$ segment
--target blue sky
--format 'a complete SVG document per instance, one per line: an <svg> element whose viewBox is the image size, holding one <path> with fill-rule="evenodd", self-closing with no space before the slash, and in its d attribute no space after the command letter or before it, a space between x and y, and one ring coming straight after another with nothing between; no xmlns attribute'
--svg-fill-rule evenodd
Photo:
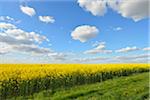
<svg viewBox="0 0 150 100"><path fill-rule="evenodd" d="M103 3L103 2L94 3L94 1L97 2L97 0L90 1L82 0L63 1L63 0L56 1L50 0L39 0L35 2L30 0L26 1L6 1L0 0L0 25L1 29L0 34L5 34L10 35L19 42L19 35L11 35L14 29L20 32L19 29L25 32L21 34L29 34L32 32L41 36L47 37L40 42L42 43L37 43L36 38L32 38L34 42L30 44L17 43L13 44L7 43L6 38L3 42L1 39L0 43L4 45L1 48L0 59L2 59L0 63L116 63L137 62L139 63L147 61L149 55L147 54L149 50L148 39L149 34L148 29L148 14L147 9L143 8L142 7L140 11L138 5L143 6L148 2L148 0L144 0L141 4L141 0L134 1L133 3L125 2L120 2L120 6L116 4L117 10L108 2ZM45 15L52 20L41 21L39 17L40 15L43 19ZM8 24L13 25L18 28L11 29L9 28L4 29L4 26L8 26ZM46 49L47 51L43 53L35 52L35 50L41 50ZM76 39L71 35L73 34L78 37ZM30 40L26 39L27 37L22 39L32 42ZM12 31L8 34L7 29L8 30ZM86 39L83 42L81 38ZM86 51L90 51L90 53L85 53ZM87 29L86 31L81 30L83 29ZM119 59L120 56L124 59ZM24 11L20 9L23 7ZM139 10L134 12L135 9ZM103 7L104 4L107 7ZM124 58L130 58L125 60ZM25 8L30 8L29 10ZM0 39L5 37L0 36L2 37ZM95 44L95 46L91 45ZM49 41L45 40L48 39ZM23 48L26 47L27 49ZM127 9L130 8L130 10Z"/></svg>

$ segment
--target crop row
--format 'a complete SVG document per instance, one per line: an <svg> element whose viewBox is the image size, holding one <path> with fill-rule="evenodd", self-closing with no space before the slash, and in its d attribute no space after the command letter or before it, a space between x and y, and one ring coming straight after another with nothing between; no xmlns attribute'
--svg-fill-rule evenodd
<svg viewBox="0 0 150 100"><path fill-rule="evenodd" d="M75 64L49 64L51 65L45 64L38 65L34 64L29 65L23 64L10 64L12 65L6 64L2 64L4 65L0 65L0 94L1 100L7 98L17 96L31 95L36 92L40 92L38 91L50 89L52 92L59 88L65 88L83 84L87 84L97 82L101 82L107 79L110 79L116 77L125 76L130 75L134 73L139 73L149 71L149 67L150 67L148 64L97 64L93 65L87 64L89 65Z"/></svg>

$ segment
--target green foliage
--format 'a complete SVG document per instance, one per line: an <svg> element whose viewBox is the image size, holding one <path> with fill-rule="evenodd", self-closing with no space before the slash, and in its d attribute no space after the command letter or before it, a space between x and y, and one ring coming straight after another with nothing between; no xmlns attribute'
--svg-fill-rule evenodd
<svg viewBox="0 0 150 100"><path fill-rule="evenodd" d="M17 100L25 98L37 100L146 100L150 99L149 94L149 74L148 72L146 73L137 74L129 76L128 76L112 79L99 83L97 83L89 85L84 85L73 87L69 89L58 89L57 91L53 92L49 90L34 94L34 95L26 97L18 97Z"/></svg>

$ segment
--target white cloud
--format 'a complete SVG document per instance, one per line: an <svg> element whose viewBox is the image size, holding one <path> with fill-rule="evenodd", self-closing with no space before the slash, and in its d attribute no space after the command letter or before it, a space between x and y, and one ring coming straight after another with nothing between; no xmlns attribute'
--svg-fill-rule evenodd
<svg viewBox="0 0 150 100"><path fill-rule="evenodd" d="M11 49L11 46L8 45L4 43L0 43L0 55L8 53Z"/></svg>
<svg viewBox="0 0 150 100"><path fill-rule="evenodd" d="M43 56L47 57L46 56L50 58L52 60L60 60L58 61L63 60L61 61L65 60L68 55L61 53L56 52L48 48L41 47L37 45L34 44L30 45L21 44L19 45L10 45L3 43L4 44L0 46L0 55L5 54L11 53L14 52L29 54L33 56L38 55L39 57ZM0 44L2 44L1 42Z"/></svg>
<svg viewBox="0 0 150 100"><path fill-rule="evenodd" d="M41 53L46 51L46 47L45 49L38 46L38 44L42 43L43 41L47 41L48 39L44 36L34 32L27 32L23 30L18 28L14 25L9 23L0 23L0 44L3 44L0 49L3 49L0 51L7 52L7 51L6 47L7 49L9 46L9 51L15 51L28 52L32 51L36 53Z"/></svg>
<svg viewBox="0 0 150 100"><path fill-rule="evenodd" d="M34 32L26 32L21 29L18 28L12 24L6 24L5 22L3 26L3 23L0 23L0 27L3 29L6 29L1 32L0 33L0 42L5 42L5 43L14 45L17 44L31 44L38 43L42 43L42 41L44 41L48 40L46 37Z"/></svg>
<svg viewBox="0 0 150 100"><path fill-rule="evenodd" d="M21 20L17 20L9 16L0 16L0 21L3 22L12 22L17 24L21 22Z"/></svg>
<svg viewBox="0 0 150 100"><path fill-rule="evenodd" d="M79 57L74 59L73 58L74 62L81 63L148 63L149 57L150 59L150 54L137 54L139 55L134 55L122 56L118 56L104 57L94 57L80 58Z"/></svg>
<svg viewBox="0 0 150 100"><path fill-rule="evenodd" d="M54 60L62 60L62 61L66 60L68 55L67 55L63 53L53 52L55 53L49 53L48 56L52 58Z"/></svg>
<svg viewBox="0 0 150 100"><path fill-rule="evenodd" d="M92 49L94 50L90 50L83 52L86 54L93 54L104 53L105 54L112 53L112 50L104 50Z"/></svg>
<svg viewBox="0 0 150 100"><path fill-rule="evenodd" d="M44 42L42 41L47 41L48 43L48 41L47 37L34 32L27 32L21 29L20 29L14 25L9 23L0 23L0 30L1 28L0 33L0 55L5 54L12 53L16 52L14 53L22 53L32 55L37 55L35 56L39 55L40 57L42 56L46 56L50 58L50 59L55 61L59 60L57 61L62 61L66 59L67 58L67 54L63 53L61 53L54 51L49 48L43 47L39 45L42 43Z"/></svg>
<svg viewBox="0 0 150 100"><path fill-rule="evenodd" d="M7 16L0 16L0 21L14 21L14 18Z"/></svg>
<svg viewBox="0 0 150 100"><path fill-rule="evenodd" d="M131 47L122 48L118 50L115 51L121 53L122 53L134 51L139 50L140 49L135 46Z"/></svg>
<svg viewBox="0 0 150 100"><path fill-rule="evenodd" d="M12 45L12 49L18 51L25 52L26 53L39 54L43 54L47 55L49 53L53 53L53 51L47 48L42 47L38 47L40 46L34 44L30 45L26 45L22 44L20 45Z"/></svg>
<svg viewBox="0 0 150 100"><path fill-rule="evenodd" d="M44 55L48 55L50 53L54 53L54 51L53 51L48 48L39 47L39 46L34 44L30 45L26 45L22 44L18 45L11 45L4 43L0 42L0 54L5 54L13 52L18 52L32 54L42 55L40 54Z"/></svg>
<svg viewBox="0 0 150 100"><path fill-rule="evenodd" d="M93 15L98 16L103 16L106 12L107 11L106 2L101 0L78 0L79 6L83 8L87 11L91 12Z"/></svg>
<svg viewBox="0 0 150 100"><path fill-rule="evenodd" d="M150 47L146 47L142 49L145 51L150 51Z"/></svg>
<svg viewBox="0 0 150 100"><path fill-rule="evenodd" d="M20 8L23 13L29 16L34 16L36 13L34 9L35 8L32 8L28 6L22 6L21 4Z"/></svg>
<svg viewBox="0 0 150 100"><path fill-rule="evenodd" d="M12 24L3 22L4 23L0 23L0 29L4 29L2 30L6 29L9 29L16 28L16 26Z"/></svg>
<svg viewBox="0 0 150 100"><path fill-rule="evenodd" d="M128 18L132 18L134 21L138 21L142 19L147 18L149 15L149 10L148 12L149 6L148 7L149 3L150 5L149 0L122 0L122 2L121 0L119 4L118 7L119 5L118 9L118 13L119 13L124 17Z"/></svg>
<svg viewBox="0 0 150 100"><path fill-rule="evenodd" d="M84 54L91 54L104 53L109 54L107 53L112 53L112 50L106 50L105 47L105 42L101 42L98 44L96 44L96 47L90 50L85 51Z"/></svg>
<svg viewBox="0 0 150 100"><path fill-rule="evenodd" d="M106 2L107 6L108 7L114 10L115 11L117 11L119 8L119 6L118 6L121 0L120 1L118 0L107 0L107 4Z"/></svg>
<svg viewBox="0 0 150 100"><path fill-rule="evenodd" d="M100 44L105 44L105 42L94 41L96 42L92 43L92 47L98 46Z"/></svg>
<svg viewBox="0 0 150 100"><path fill-rule="evenodd" d="M150 5L149 0L78 0L79 6L92 13L93 15L98 16L103 16L107 11L108 6L110 8L111 8L122 16L126 18L130 18L134 20L134 21L138 21L148 17L149 15L149 10L148 12L149 5L148 7L149 3Z"/></svg>
<svg viewBox="0 0 150 100"><path fill-rule="evenodd" d="M72 38L75 40L80 40L81 42L85 42L90 39L95 37L99 32L99 31L95 26L83 25L81 26L79 26L74 29L71 34Z"/></svg>
<svg viewBox="0 0 150 100"><path fill-rule="evenodd" d="M140 54L136 55L132 55L122 56L117 56L111 57L111 60L110 58L109 62L116 63L148 63L150 56L149 54Z"/></svg>
<svg viewBox="0 0 150 100"><path fill-rule="evenodd" d="M120 31L124 28L120 27L117 27L112 29L115 31Z"/></svg>
<svg viewBox="0 0 150 100"><path fill-rule="evenodd" d="M55 19L51 16L39 16L39 20L46 23L54 23L55 21Z"/></svg>
<svg viewBox="0 0 150 100"><path fill-rule="evenodd" d="M89 62L87 63L92 62L97 62L104 61L109 59L109 57L91 57L87 58L78 58L74 59L74 61L82 63L87 62L85 63Z"/></svg>
<svg viewBox="0 0 150 100"><path fill-rule="evenodd" d="M140 55L136 55L122 56L118 56L114 57L115 59L120 60L126 60L130 61L131 60L141 59L145 58L143 59L147 58L147 60L150 56L149 54L138 54Z"/></svg>

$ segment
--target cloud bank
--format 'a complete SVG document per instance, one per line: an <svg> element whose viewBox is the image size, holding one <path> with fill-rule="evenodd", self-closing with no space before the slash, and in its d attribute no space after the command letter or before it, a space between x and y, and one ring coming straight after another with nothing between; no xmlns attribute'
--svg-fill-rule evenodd
<svg viewBox="0 0 150 100"><path fill-rule="evenodd" d="M91 13L95 16L102 16L106 14L107 13L107 9L110 8L117 12L119 14L123 17L133 19L135 22L146 18L149 16L149 10L148 12L149 5L148 7L149 3L150 5L149 0L79 0L77 1L79 5L79 6L86 10L87 11Z"/></svg>
<svg viewBox="0 0 150 100"><path fill-rule="evenodd" d="M66 58L68 56L64 54L63 53L59 53L55 51L50 49L51 48L41 47L40 44L41 44L45 41L49 42L48 38L47 37L42 35L38 33L33 32L29 32L25 31L10 23L6 23L2 22L4 23L0 23L0 55L2 55L10 53L15 53L13 52L19 53L23 53L33 55L41 55L46 56L52 59L57 60L62 60Z"/></svg>

